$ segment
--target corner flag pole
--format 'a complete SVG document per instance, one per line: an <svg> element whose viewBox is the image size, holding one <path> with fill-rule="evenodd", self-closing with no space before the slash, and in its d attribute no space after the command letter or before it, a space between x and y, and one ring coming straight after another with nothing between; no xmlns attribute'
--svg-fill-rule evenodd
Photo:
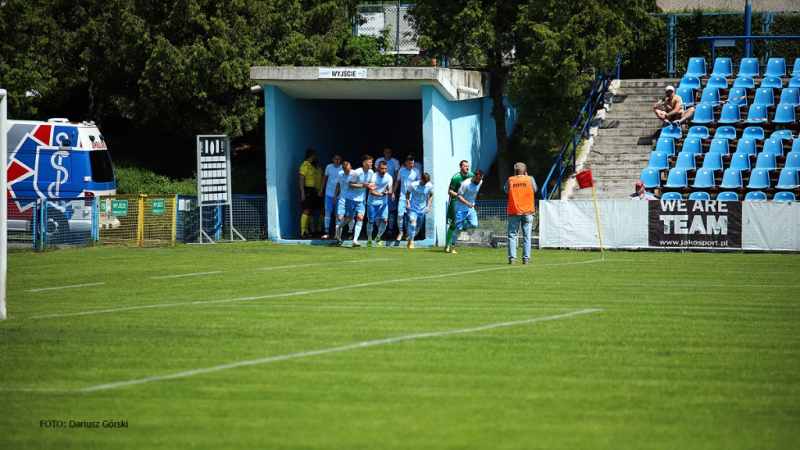
<svg viewBox="0 0 800 450"><path fill-rule="evenodd" d="M599 214L599 210L597 205L596 194L593 182L592 174L591 170L587 170L576 174L575 177L578 183L580 190L591 186L594 201L598 231L600 243L601 255L601 259L604 260L604 250L602 242L602 236L601 232Z"/></svg>
<svg viewBox="0 0 800 450"><path fill-rule="evenodd" d="M592 190L595 208L599 239L601 252L601 259L604 260L604 250L602 241L602 237L600 225L599 212L599 208L598 210L596 195L594 186L592 184Z"/></svg>

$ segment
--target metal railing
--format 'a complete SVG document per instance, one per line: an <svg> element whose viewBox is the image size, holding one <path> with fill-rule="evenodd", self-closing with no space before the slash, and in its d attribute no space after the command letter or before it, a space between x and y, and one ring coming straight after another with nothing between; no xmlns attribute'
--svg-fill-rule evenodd
<svg viewBox="0 0 800 450"><path fill-rule="evenodd" d="M557 191L559 200L561 196L563 178L575 172L577 148L582 139L589 137L589 132L595 112L604 106L606 93L611 82L615 79L619 79L621 58L619 54L616 63L608 73L600 75L595 81L590 93L573 126L573 136L571 140L564 144L542 187L542 199L551 200Z"/></svg>
<svg viewBox="0 0 800 450"><path fill-rule="evenodd" d="M748 47L748 43L753 40L761 39L770 41L773 40L800 40L800 36L749 36L703 36L697 37L698 40L703 41L711 41L711 62L715 61L715 56L716 48L719 44L716 41L735 41L739 40L744 41L746 47ZM761 70L764 66L764 64L759 64ZM730 46L726 44L723 46ZM750 52L752 56L752 50Z"/></svg>

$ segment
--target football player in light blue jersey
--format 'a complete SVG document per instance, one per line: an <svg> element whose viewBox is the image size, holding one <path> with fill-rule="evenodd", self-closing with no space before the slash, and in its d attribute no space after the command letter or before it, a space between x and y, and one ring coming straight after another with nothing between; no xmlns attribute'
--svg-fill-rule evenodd
<svg viewBox="0 0 800 450"><path fill-rule="evenodd" d="M383 149L383 157L376 159L374 163L374 167L378 167L381 161L387 161L387 173L392 176L392 180L396 180L398 176L398 172L401 167L400 163L397 159L392 157L393 149L386 145ZM392 195L387 199L388 205L388 222L389 234L393 233L395 217L397 216L398 206L398 200L393 189Z"/></svg>
<svg viewBox="0 0 800 450"><path fill-rule="evenodd" d="M345 208L345 220L348 222L355 220L355 229L353 239L352 247L360 247L361 245L358 240L363 224L365 209L365 203L367 191L373 187L370 182L373 174L372 168L373 158L369 155L362 156L362 167L351 172Z"/></svg>
<svg viewBox="0 0 800 450"><path fill-rule="evenodd" d="M342 163L342 170L338 172L337 183L334 196L336 204L336 216L337 220L335 230L335 241L332 245L337 247L342 245L341 233L345 223L345 206L347 193L349 189L351 165L348 161Z"/></svg>
<svg viewBox="0 0 800 450"><path fill-rule="evenodd" d="M417 222L424 224L425 216L429 211L433 198L433 185L430 181L430 174L424 173L419 181L415 181L410 184L407 191L406 196L407 209L409 218L408 235L407 239L408 241L407 247L413 250L414 246L413 242L417 232Z"/></svg>
<svg viewBox="0 0 800 450"><path fill-rule="evenodd" d="M327 165L324 174L322 185L324 187L325 211L324 221L325 233L321 239L328 239L335 225L335 221L331 218L335 216L336 207L334 200L335 191L337 186L338 175L341 170L342 159L339 153L335 153L332 158L333 163ZM321 187L320 193L323 191Z"/></svg>
<svg viewBox="0 0 800 450"><path fill-rule="evenodd" d="M412 182L420 180L421 176L421 172L414 166L414 156L410 154L406 157L404 165L398 172L398 176L394 184L393 193L398 199L398 210L397 221L398 233L395 241L402 241L408 215L408 211L406 198L406 194L409 186Z"/></svg>
<svg viewBox="0 0 800 450"><path fill-rule="evenodd" d="M456 227L450 242L447 243L450 253L456 254L455 245L460 234L465 229L475 229L478 225L478 218L474 208L476 198L482 184L483 173L480 169L475 171L473 177L462 182L461 186L458 190L456 198L455 213L455 223Z"/></svg>
<svg viewBox="0 0 800 450"><path fill-rule="evenodd" d="M367 246L372 246L372 239L374 223L376 219L380 220L379 230L375 240L377 246L383 246L381 237L385 231L388 221L389 199L392 193L393 177L387 173L388 165L386 161L381 161L378 165L378 171L372 176L371 183L373 187L370 189L368 219L367 228Z"/></svg>

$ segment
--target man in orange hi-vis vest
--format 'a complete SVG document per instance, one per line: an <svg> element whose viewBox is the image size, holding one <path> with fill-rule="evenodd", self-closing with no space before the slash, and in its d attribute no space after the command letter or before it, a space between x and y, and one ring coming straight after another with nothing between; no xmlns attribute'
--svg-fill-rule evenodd
<svg viewBox="0 0 800 450"><path fill-rule="evenodd" d="M510 177L504 187L504 191L509 194L507 211L509 216L508 229L508 264L512 265L516 264L517 250L517 237L521 224L523 232L523 265L529 264L531 247L531 232L534 219L535 207L534 195L538 188L535 180L527 174L527 166L523 163L519 162L514 165L514 176Z"/></svg>

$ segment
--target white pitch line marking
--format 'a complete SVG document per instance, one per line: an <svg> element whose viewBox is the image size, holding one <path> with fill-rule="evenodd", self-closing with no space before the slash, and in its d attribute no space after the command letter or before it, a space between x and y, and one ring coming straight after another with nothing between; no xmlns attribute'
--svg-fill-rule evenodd
<svg viewBox="0 0 800 450"><path fill-rule="evenodd" d="M103 384L81 388L0 388L4 391L71 392L94 392L160 381L190 377L197 375L223 371L243 367L282 361L292 359L321 355L410 340L478 332L502 327L506 327L559 319L580 315L603 311L602 309L585 309L562 314L497 323L471 328L406 335L317 350L275 356L251 360L240 361L232 363L170 374L117 382Z"/></svg>
<svg viewBox="0 0 800 450"><path fill-rule="evenodd" d="M277 266L273 267L264 267L259 269L262 270L272 270L281 269L294 268L301 267L314 266L319 264L300 264L298 265Z"/></svg>
<svg viewBox="0 0 800 450"><path fill-rule="evenodd" d="M66 289L71 288L91 286L103 285L107 284L104 282L100 282L98 283L93 283L73 285L54 287L41 288L35 289L31 289L27 290L28 292L43 291L49 290Z"/></svg>
<svg viewBox="0 0 800 450"><path fill-rule="evenodd" d="M78 316L153 308L198 305L220 303L225 303L297 296L322 293L355 288L402 282L426 280L501 270L526 270L524 266L515 266L503 265L503 266L467 271L390 280L383 280L351 285L346 285L314 290L299 291L277 294L271 294L259 296L215 300L162 304L148 305L70 313L38 316L22 317L28 319L36 319ZM598 262L603 260L590 260L589 261L545 264L527 267L538 267L583 264Z"/></svg>
<svg viewBox="0 0 800 450"><path fill-rule="evenodd" d="M152 276L149 278L154 279L160 279L175 278L193 276L194 276L223 273L220 271L211 271L209 272L191 273L185 274L181 274L165 276Z"/></svg>
<svg viewBox="0 0 800 450"><path fill-rule="evenodd" d="M351 263L371 262L379 261L383 261L390 260L387 258L383 258L379 259L370 259L358 260L348 261Z"/></svg>

